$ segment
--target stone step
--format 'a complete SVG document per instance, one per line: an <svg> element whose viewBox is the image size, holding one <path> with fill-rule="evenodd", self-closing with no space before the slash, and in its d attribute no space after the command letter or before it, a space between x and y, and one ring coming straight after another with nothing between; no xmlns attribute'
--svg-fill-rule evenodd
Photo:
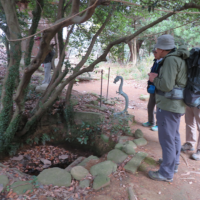
<svg viewBox="0 0 200 200"><path fill-rule="evenodd" d="M110 151L107 155L107 160L110 160L116 163L117 164L121 164L128 156L127 154L118 149L114 149Z"/></svg>
<svg viewBox="0 0 200 200"><path fill-rule="evenodd" d="M131 173L133 174L137 171L138 167L142 164L141 163L145 158L145 156L146 158L148 154L144 152L139 152L124 166L126 167L124 167L126 171Z"/></svg>

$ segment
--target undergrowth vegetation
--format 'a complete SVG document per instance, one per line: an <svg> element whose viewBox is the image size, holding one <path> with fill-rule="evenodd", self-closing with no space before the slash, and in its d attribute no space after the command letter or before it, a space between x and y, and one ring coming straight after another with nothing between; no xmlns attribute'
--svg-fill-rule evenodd
<svg viewBox="0 0 200 200"><path fill-rule="evenodd" d="M108 69L110 66L110 75L113 76L118 75L122 76L125 80L142 80L147 79L148 75L147 75L149 72L153 64L153 59L154 59L153 55L150 56L145 58L139 61L138 62L136 65L131 64L133 63L128 63L125 65L121 65L117 63L105 63L99 66L104 69L104 74L103 78L107 80L108 78Z"/></svg>

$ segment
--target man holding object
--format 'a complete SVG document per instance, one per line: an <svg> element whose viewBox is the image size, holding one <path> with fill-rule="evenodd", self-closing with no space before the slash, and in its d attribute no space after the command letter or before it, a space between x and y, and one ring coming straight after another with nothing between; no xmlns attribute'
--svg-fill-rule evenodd
<svg viewBox="0 0 200 200"><path fill-rule="evenodd" d="M157 113L156 113L158 129L159 140L162 150L162 159L160 159L160 169L157 171L149 171L148 175L152 179L160 181L167 181L172 182L174 174L178 171L179 160L181 145L179 130L180 118L185 112L185 105L183 101L183 89L186 85L187 81L187 67L185 59L189 57L189 53L186 47L182 46L177 50L176 50L173 36L169 35L163 35L159 37L155 46L158 58L163 58L163 60L159 63L161 67L160 68L159 75L154 73L149 73L149 80L155 84L156 90L156 97Z"/></svg>

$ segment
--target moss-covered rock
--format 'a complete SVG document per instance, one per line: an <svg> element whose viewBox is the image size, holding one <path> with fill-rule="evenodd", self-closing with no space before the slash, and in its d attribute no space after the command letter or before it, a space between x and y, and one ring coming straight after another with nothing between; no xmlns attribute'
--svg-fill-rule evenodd
<svg viewBox="0 0 200 200"><path fill-rule="evenodd" d="M29 190L33 190L34 188L32 184L27 181L18 181L14 183L11 185L11 189L14 190L12 191L18 194L23 194L27 191Z"/></svg>
<svg viewBox="0 0 200 200"><path fill-rule="evenodd" d="M81 188L85 188L89 187L90 181L91 180L86 180L88 179L80 181L79 186Z"/></svg>
<svg viewBox="0 0 200 200"><path fill-rule="evenodd" d="M44 170L38 175L38 181L42 184L49 185L51 184L57 186L66 186L66 187L70 186L71 182L71 174L69 173L65 170L55 167L56 168L52 168Z"/></svg>
<svg viewBox="0 0 200 200"><path fill-rule="evenodd" d="M131 141L127 141L127 142L123 144L122 151L129 155L134 155L135 153L135 149L138 147L135 145L136 144Z"/></svg>
<svg viewBox="0 0 200 200"><path fill-rule="evenodd" d="M139 152L124 166L126 167L124 167L126 171L134 174L137 170L141 163L145 158L147 155L147 154L143 152Z"/></svg>
<svg viewBox="0 0 200 200"><path fill-rule="evenodd" d="M123 144L122 143L118 143L115 145L115 149L117 149L121 150L123 146Z"/></svg>
<svg viewBox="0 0 200 200"><path fill-rule="evenodd" d="M143 146L147 144L147 143L146 139L142 138L139 138L132 141L138 146Z"/></svg>
<svg viewBox="0 0 200 200"><path fill-rule="evenodd" d="M6 175L0 175L0 184L4 185L3 186L4 189L6 186L9 182L9 181Z"/></svg>
<svg viewBox="0 0 200 200"><path fill-rule="evenodd" d="M156 166L157 165L157 161L150 157L146 157L144 160L144 161L146 164Z"/></svg>
<svg viewBox="0 0 200 200"><path fill-rule="evenodd" d="M134 136L136 139L141 138L143 138L143 132L139 129L137 129L134 134Z"/></svg>
<svg viewBox="0 0 200 200"><path fill-rule="evenodd" d="M110 178L105 175L101 174L101 175L96 176L93 183L93 188L94 190L98 190L102 188L103 187L108 186L110 183Z"/></svg>
<svg viewBox="0 0 200 200"><path fill-rule="evenodd" d="M79 180L80 180L84 178L89 174L88 170L81 166L76 166L72 168L71 171L71 175L72 175L74 179Z"/></svg>
<svg viewBox="0 0 200 200"><path fill-rule="evenodd" d="M107 160L110 160L116 163L117 164L121 164L128 156L127 154L118 149L114 149L110 151L107 155Z"/></svg>
<svg viewBox="0 0 200 200"><path fill-rule="evenodd" d="M117 165L113 162L109 160L102 162L95 165L90 168L90 172L93 176L102 175L102 174L106 176L110 176L109 175L117 170Z"/></svg>

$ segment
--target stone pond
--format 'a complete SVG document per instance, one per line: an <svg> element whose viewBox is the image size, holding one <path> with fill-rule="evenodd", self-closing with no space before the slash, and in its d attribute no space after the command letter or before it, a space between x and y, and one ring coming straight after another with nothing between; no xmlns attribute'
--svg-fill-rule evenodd
<svg viewBox="0 0 200 200"><path fill-rule="evenodd" d="M74 180L78 181L78 187L83 188L92 188L95 192L111 184L109 176L117 171L117 169L122 163L125 165L122 165L125 171L129 173L136 173L138 168L142 162L148 155L144 152L137 151L137 147L142 146L147 144L147 141L143 137L143 133L138 128L132 136L121 136L118 142L111 151L104 155L104 159L99 158L96 156L83 157L79 157L65 169L61 169L57 167L45 169L37 176L37 183L39 187L43 187L45 185L61 186L70 187L73 179ZM19 196L22 195L28 191L33 191L36 186L29 180L23 181L16 178L14 182L10 186L14 193L17 193ZM0 186L5 190L10 181L10 176L6 175L1 172L0 179ZM0 164L0 170L2 171L6 166Z"/></svg>

